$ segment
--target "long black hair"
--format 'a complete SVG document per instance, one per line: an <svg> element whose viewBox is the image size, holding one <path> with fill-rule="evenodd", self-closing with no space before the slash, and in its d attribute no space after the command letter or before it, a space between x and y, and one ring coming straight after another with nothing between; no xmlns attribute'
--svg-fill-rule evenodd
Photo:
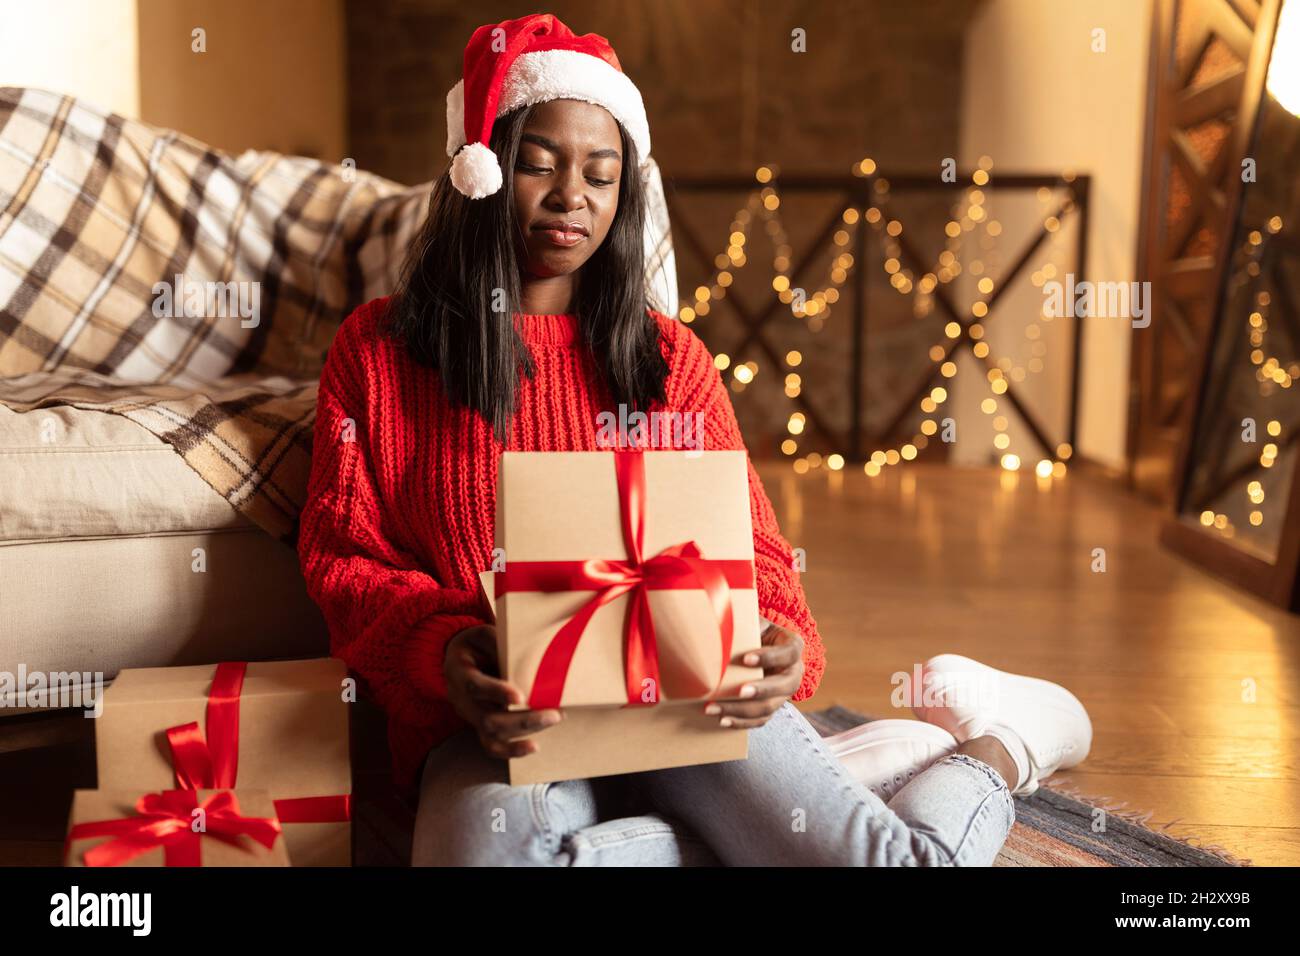
<svg viewBox="0 0 1300 956"><path fill-rule="evenodd" d="M427 220L409 249L387 317L388 334L403 343L415 362L436 369L451 402L477 410L503 442L508 434L521 374L532 378L536 371L532 357L513 322L521 301L521 270L515 238L523 229L514 215L513 171L521 137L532 106L517 109L495 120L490 146L503 168L503 187L491 196L473 201L455 190L446 172L434 183ZM664 401L668 366L661 351L658 327L647 311L644 240L646 201L635 143L620 123L623 157L617 212L604 242L582 267L575 307L584 341L591 350L613 402L645 411L653 401Z"/></svg>

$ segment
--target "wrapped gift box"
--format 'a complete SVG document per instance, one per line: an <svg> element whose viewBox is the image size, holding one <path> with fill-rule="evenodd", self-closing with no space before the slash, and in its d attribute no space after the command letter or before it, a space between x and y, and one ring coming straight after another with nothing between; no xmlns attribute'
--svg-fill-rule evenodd
<svg viewBox="0 0 1300 956"><path fill-rule="evenodd" d="M208 699L219 665L122 670L105 693L103 711L96 728L98 783L101 790L161 790L184 786L213 784L267 790L278 808L290 861L296 866L348 866L351 859L351 826L346 817L339 819L339 804L348 805L352 788L349 750L348 705L342 696L346 668L341 660L329 658L315 660L247 663L234 711L238 745L234 780L204 780L194 785L177 779L167 730L192 723L204 743L213 743Z"/></svg>
<svg viewBox="0 0 1300 956"><path fill-rule="evenodd" d="M65 866L80 867L95 865L128 866L289 866L289 858L270 794L263 789L170 791L153 793L125 790L75 790L64 857ZM203 832L195 832L196 807L203 808Z"/></svg>
<svg viewBox="0 0 1300 956"><path fill-rule="evenodd" d="M582 778L746 758L748 731L720 726L718 717L703 714L705 700L737 697L741 684L763 677L761 668L724 663L718 617L706 589L691 582L676 588L650 587L645 591L659 657L658 704L630 707L624 629L632 594L618 595L592 612L568 663L560 703L566 719L536 736L539 752L509 761L511 784ZM499 467L496 542L513 576L521 567L578 563L591 559L630 560L622 511L628 504L614 462L617 452L503 453ZM742 452L656 452L640 454L643 463L641 556L644 561L691 542L704 562L721 562L735 582L725 589L732 616L731 660L760 645L757 597L753 582L753 545L746 454ZM491 590L498 619L498 652L504 676L530 697L543 657L561 629L590 602L598 590L516 590L517 582L503 587L502 575L493 575Z"/></svg>

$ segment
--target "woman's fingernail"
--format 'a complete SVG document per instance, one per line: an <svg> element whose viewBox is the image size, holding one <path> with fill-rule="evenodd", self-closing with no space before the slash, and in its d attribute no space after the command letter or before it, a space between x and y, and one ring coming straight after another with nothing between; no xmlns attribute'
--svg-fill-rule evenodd
<svg viewBox="0 0 1300 956"><path fill-rule="evenodd" d="M716 715L722 712L719 704L708 704L705 710L706 715Z"/></svg>
<svg viewBox="0 0 1300 956"><path fill-rule="evenodd" d="M758 692L753 684L746 684L740 689L739 696L745 698L753 696Z"/></svg>
<svg viewBox="0 0 1300 956"><path fill-rule="evenodd" d="M733 723L732 718L728 717L723 717L720 722L722 727L731 727Z"/></svg>
<svg viewBox="0 0 1300 956"><path fill-rule="evenodd" d="M759 658L757 653L750 653L745 655L744 660L745 665L754 666L759 663Z"/></svg>

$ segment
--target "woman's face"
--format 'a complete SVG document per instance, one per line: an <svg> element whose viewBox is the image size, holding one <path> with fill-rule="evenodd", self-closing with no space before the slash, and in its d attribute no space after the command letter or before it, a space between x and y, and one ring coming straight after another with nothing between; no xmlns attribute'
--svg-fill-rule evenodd
<svg viewBox="0 0 1300 956"><path fill-rule="evenodd" d="M521 259L527 272L540 278L575 273L604 242L617 212L622 162L621 139L617 123L605 108L581 101L557 99L535 106L526 124L513 173L515 215L521 231Z"/></svg>

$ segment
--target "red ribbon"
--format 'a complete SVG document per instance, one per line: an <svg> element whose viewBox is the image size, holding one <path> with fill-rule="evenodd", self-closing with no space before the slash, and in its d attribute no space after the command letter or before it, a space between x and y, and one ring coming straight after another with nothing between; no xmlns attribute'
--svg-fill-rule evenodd
<svg viewBox="0 0 1300 956"><path fill-rule="evenodd" d="M722 654L718 681L711 693L716 693L722 684L731 655L734 628L730 588L753 588L754 573L752 561L704 559L695 540L673 545L648 558L644 557L646 483L643 451L635 450L614 452L623 536L628 559L589 559L581 561L507 562L505 570L494 576L496 597L512 592L556 592L593 590L598 592L561 627L544 652L529 697L530 709L559 708L573 655L591 617L601 607L628 593L629 597L624 626L625 672L628 705L659 702L659 693L648 703L641 700L642 681L651 680L659 688L659 655L647 590L705 590L717 622Z"/></svg>
<svg viewBox="0 0 1300 956"><path fill-rule="evenodd" d="M135 805L137 816L76 824L70 828L64 854L74 840L105 836L114 838L86 851L82 858L88 867L119 866L161 845L164 851L164 865L170 867L201 866L200 838L206 836L245 849L239 837L246 835L270 850L281 832L279 819L242 816L234 794L227 791L212 794L200 804L194 790L170 790L142 795ZM204 830L196 832L193 828L194 811L200 808L204 811Z"/></svg>
<svg viewBox="0 0 1300 956"><path fill-rule="evenodd" d="M247 666L246 662L218 663L209 694L205 718L207 739L196 721L166 730L172 753L177 786L183 790L206 789L235 789L238 769L240 697ZM280 799L273 801L281 823L348 822L351 815L351 794Z"/></svg>
<svg viewBox="0 0 1300 956"><path fill-rule="evenodd" d="M234 789L238 768L239 725L239 705L247 664L243 662L218 663L208 696L206 715L207 741L196 721L171 728L166 732L173 754L173 762L178 786L183 789Z"/></svg>
<svg viewBox="0 0 1300 956"><path fill-rule="evenodd" d="M274 803L279 820L283 823L321 823L344 822L350 820L351 810L351 794L278 799Z"/></svg>

